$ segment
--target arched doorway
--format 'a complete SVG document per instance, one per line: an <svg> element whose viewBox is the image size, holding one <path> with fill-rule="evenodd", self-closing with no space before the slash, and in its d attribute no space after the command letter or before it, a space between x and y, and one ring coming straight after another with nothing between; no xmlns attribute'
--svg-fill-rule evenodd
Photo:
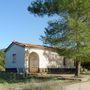
<svg viewBox="0 0 90 90"><path fill-rule="evenodd" d="M29 72L32 73L38 73L39 71L39 57L37 53L33 52L31 54L30 52L29 59Z"/></svg>

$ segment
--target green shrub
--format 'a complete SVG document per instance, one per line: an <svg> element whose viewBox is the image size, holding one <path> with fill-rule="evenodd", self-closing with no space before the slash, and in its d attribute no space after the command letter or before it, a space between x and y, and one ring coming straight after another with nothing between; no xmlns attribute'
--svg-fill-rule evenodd
<svg viewBox="0 0 90 90"><path fill-rule="evenodd" d="M6 69L4 68L5 66L4 62L5 56L4 52L0 50L0 71L4 71Z"/></svg>

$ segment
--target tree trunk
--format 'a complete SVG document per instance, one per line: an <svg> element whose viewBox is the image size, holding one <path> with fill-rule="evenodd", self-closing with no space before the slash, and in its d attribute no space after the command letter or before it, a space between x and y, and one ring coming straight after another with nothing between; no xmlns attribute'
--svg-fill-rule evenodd
<svg viewBox="0 0 90 90"><path fill-rule="evenodd" d="M80 75L81 63L80 61L76 61L76 69L75 76L79 77Z"/></svg>

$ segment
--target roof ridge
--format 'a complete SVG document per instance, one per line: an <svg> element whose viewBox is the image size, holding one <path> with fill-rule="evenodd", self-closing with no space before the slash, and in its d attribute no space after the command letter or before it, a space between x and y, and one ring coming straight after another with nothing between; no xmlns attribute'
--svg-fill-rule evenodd
<svg viewBox="0 0 90 90"><path fill-rule="evenodd" d="M21 45L20 44L27 46L28 45L38 46L42 46L45 47L42 45L40 45L29 43L20 42L16 41L11 42L13 43Z"/></svg>
<svg viewBox="0 0 90 90"><path fill-rule="evenodd" d="M33 44L29 43L26 43L18 42L14 40L15 41L11 41L13 42L7 47L5 51L9 50L7 49L9 48L14 44L25 47L37 48L42 49L56 49L53 47L46 46Z"/></svg>

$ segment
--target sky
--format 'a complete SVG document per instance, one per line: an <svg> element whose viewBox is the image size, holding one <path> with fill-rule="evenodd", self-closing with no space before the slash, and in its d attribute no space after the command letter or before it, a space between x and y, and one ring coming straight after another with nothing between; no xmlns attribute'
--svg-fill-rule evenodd
<svg viewBox="0 0 90 90"><path fill-rule="evenodd" d="M44 28L47 27L48 23L47 25L48 20L51 20L52 18L46 16L44 17L39 17L29 13L27 9L27 8L33 0L0 0L0 49L5 48L7 48L10 43L15 40L15 41L29 43L35 44L39 44L41 45L43 44L41 40L40 39L40 35L43 35L44 33Z"/></svg>

